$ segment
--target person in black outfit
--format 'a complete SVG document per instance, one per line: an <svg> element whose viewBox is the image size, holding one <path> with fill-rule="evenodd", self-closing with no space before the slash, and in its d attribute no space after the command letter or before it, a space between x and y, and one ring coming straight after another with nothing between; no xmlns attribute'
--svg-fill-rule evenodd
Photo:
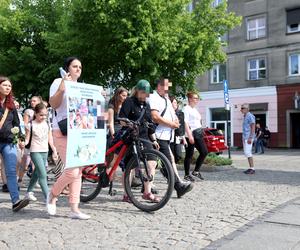
<svg viewBox="0 0 300 250"><path fill-rule="evenodd" d="M256 136L255 153L258 153L259 150L261 154L264 154L263 136L263 132L261 128L259 123L257 123L256 126L256 132L255 130ZM260 151L259 149L260 147Z"/></svg>
<svg viewBox="0 0 300 250"><path fill-rule="evenodd" d="M184 115L183 111L178 108L178 103L177 99L173 96L170 96L170 100L175 111L175 113L179 121L179 128L175 129L174 133L174 137L172 142L170 143L170 147L174 156L176 165L182 158L182 145L186 145L187 144L184 134L185 136L185 128Z"/></svg>
<svg viewBox="0 0 300 250"><path fill-rule="evenodd" d="M143 139L149 140L150 139L158 150L159 146L156 140L155 133L155 128L151 126L153 122L151 118L151 112L149 104L145 101L147 97L151 91L150 83L146 80L140 80L135 87L131 97L127 98L124 102L121 108L119 115L120 118L127 118L130 120L135 121L139 119L143 110L145 110L145 113L141 121L141 125L139 128L139 137ZM142 198L151 202L156 203L160 201L152 192L151 185L152 187L152 181L150 182L144 182L144 190ZM156 162L155 160L149 160L148 162L150 170L150 175L154 176L155 172ZM153 145L151 143L143 142L143 147L146 148L153 149ZM147 121L151 125L149 126L145 126ZM126 159L129 157L125 157L125 164L127 160ZM123 200L127 199L123 196Z"/></svg>
<svg viewBox="0 0 300 250"><path fill-rule="evenodd" d="M271 133L267 126L266 126L263 132L263 138L265 147L269 148L270 139L271 137Z"/></svg>

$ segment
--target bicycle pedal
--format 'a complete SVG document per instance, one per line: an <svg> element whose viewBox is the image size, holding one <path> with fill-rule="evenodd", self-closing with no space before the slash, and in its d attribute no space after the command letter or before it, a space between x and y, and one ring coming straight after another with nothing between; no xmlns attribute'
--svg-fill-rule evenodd
<svg viewBox="0 0 300 250"><path fill-rule="evenodd" d="M111 190L109 193L110 196L115 196L117 194L117 190L113 189L115 190Z"/></svg>

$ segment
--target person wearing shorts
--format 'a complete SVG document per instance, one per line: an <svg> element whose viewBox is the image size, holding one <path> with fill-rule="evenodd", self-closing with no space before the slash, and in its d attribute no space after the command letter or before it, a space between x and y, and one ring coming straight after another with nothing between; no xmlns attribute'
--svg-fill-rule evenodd
<svg viewBox="0 0 300 250"><path fill-rule="evenodd" d="M249 104L244 103L246 104L242 104L241 109L242 114L244 115L243 126L243 133L242 137L243 143L243 147L244 153L248 160L249 166L249 168L243 173L248 174L255 174L254 164L253 160L252 151L253 142L255 135L255 116L251 113L249 111Z"/></svg>
<svg viewBox="0 0 300 250"><path fill-rule="evenodd" d="M150 126L148 127L144 124L147 122L152 125L153 123L151 116L151 110L149 105L146 101L146 99L149 95L151 91L150 83L146 80L140 80L135 87L131 96L125 100L120 111L119 116L121 118L128 118L129 120L136 121L140 118L142 112L145 110L144 115L141 120L141 125L139 129L139 137L146 140L151 140L154 144L143 142L143 147L146 148L153 149L153 145L159 150L159 145L156 140L155 133L155 128ZM142 198L151 202L156 203L160 200L154 195L152 187L152 181L145 181L144 186ZM148 161L149 167L149 174L154 176L155 172L156 162L157 161L149 159ZM127 194L124 194L123 201L126 201ZM125 166L129 157L125 157Z"/></svg>

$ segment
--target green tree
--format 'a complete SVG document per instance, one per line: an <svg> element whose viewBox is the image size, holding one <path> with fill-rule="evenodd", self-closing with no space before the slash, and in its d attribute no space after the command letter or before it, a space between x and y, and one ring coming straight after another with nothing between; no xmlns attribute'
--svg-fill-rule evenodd
<svg viewBox="0 0 300 250"><path fill-rule="evenodd" d="M55 67L57 60L48 51L45 40L43 36L43 32L54 32L57 27L56 22L61 16L64 2L59 0L54 1L48 0L9 0L2 0L0 6L0 74L9 76L13 83L13 89L14 93L21 101L26 102L31 95L40 95L47 97L50 84L54 76L59 71Z"/></svg>
<svg viewBox="0 0 300 250"><path fill-rule="evenodd" d="M214 8L212 7L211 0L198 0L195 9L191 14L186 9L189 0L174 0L170 1L152 0L92 0L88 1L74 0L68 8L69 12L61 18L58 24L60 32L45 32L45 37L48 42L49 51L56 56L78 55L82 59L84 68L82 78L87 82L103 84L111 83L115 85L122 85L128 87L134 85L137 79L144 78L152 81L160 76L167 76L172 80L174 90L185 92L188 89L195 88L194 83L196 77L211 67L214 62L224 61L226 57L218 38L238 24L240 19L232 13L228 13L226 3Z"/></svg>

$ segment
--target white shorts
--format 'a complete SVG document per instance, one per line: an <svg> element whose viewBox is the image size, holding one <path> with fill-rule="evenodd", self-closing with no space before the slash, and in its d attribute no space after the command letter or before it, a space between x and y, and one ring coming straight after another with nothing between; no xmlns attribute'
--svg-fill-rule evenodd
<svg viewBox="0 0 300 250"><path fill-rule="evenodd" d="M248 158L252 157L252 153L253 139L252 141L250 145L249 143L248 145L247 140L243 140L243 145L244 155Z"/></svg>

